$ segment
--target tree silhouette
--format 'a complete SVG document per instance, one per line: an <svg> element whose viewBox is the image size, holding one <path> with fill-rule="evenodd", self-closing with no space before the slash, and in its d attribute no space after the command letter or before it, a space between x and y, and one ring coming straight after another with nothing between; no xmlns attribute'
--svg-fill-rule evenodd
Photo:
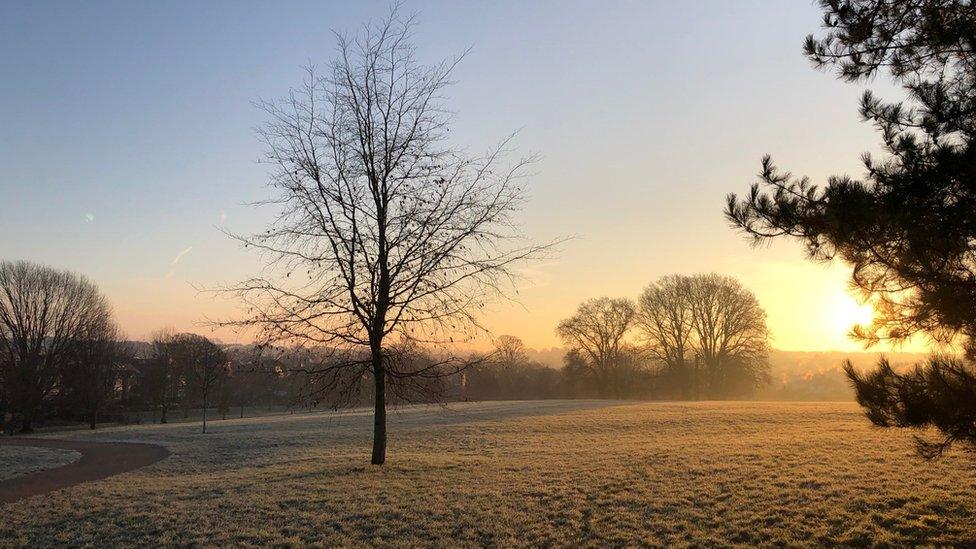
<svg viewBox="0 0 976 549"><path fill-rule="evenodd" d="M690 303L690 282L687 276L671 275L662 278L645 289L638 299L635 320L635 324L641 335L645 349L653 359L663 365L679 387L684 398L692 396L692 368L694 361L691 338L693 329L693 321Z"/></svg>
<svg viewBox="0 0 976 549"><path fill-rule="evenodd" d="M976 400L976 374L959 359L945 356L937 356L931 358L926 366L917 366L909 373L900 374L894 371L887 360L881 359L878 369L865 375L857 372L849 361L844 365L849 377L855 382L857 401L866 408L869 419L877 425L888 427L924 428L934 426L942 433L942 437L934 442L916 435L916 444L920 454L927 458L933 458L940 455L955 442L973 443L976 439L976 418L973 404Z"/></svg>
<svg viewBox="0 0 976 549"><path fill-rule="evenodd" d="M68 357L63 366L60 377L60 392L73 408L83 413L87 419L91 428L95 430L100 412L116 393L123 369L132 359L134 351L129 345L122 341L117 326L108 317L101 321L89 323L69 345Z"/></svg>
<svg viewBox="0 0 976 549"><path fill-rule="evenodd" d="M880 161L864 154L864 180L835 175L822 187L777 169L769 157L763 159L760 180L743 199L729 195L725 216L757 241L789 235L804 241L811 257L818 260L841 259L852 265L852 285L874 304L876 315L871 325L855 327L853 335L869 344L885 340L900 342L921 332L940 345L962 347L970 362L932 361L929 374L898 374L882 363L878 372L863 377L848 368L860 401L868 408L868 416L880 425L937 426L950 440L976 441L971 435L976 414L976 399L964 404L966 412L945 415L945 409L924 403L947 395L946 386L962 392L969 390L971 361L976 357L976 151L973 140L976 129L976 10L969 0L823 0L825 36L806 38L805 53L818 67L835 67L842 79L856 82L886 72L907 91L908 102L886 104L867 91L861 100L861 116L879 128L888 157ZM918 392L932 391L926 399L914 398Z"/></svg>
<svg viewBox="0 0 976 549"><path fill-rule="evenodd" d="M322 78L310 67L306 83L282 101L262 105L272 121L261 132L267 147L267 160L274 168L271 182L281 214L265 233L238 239L267 254L271 275L246 281L234 289L251 310L249 318L231 324L259 330L263 344L316 347L316 356L330 355L328 360L304 369L323 376L322 387L357 384L365 377L373 378L374 438L371 462L379 465L385 461L387 384L453 374L463 363L437 361L422 368L402 368L389 341L391 335L429 345L450 344L456 338L482 329L477 316L490 295L503 292L513 276L512 267L546 249L524 242L512 221L523 200L523 180L529 158L504 165L505 144L479 158L447 144L450 117L442 100L457 60L431 65L418 63L412 39L413 19L400 17L395 9L382 23L366 26L357 37L338 37L338 55Z"/></svg>
<svg viewBox="0 0 976 549"><path fill-rule="evenodd" d="M505 368L511 368L527 362L527 357L524 343L519 337L508 335L501 335L496 340L494 344L495 350L495 362Z"/></svg>
<svg viewBox="0 0 976 549"><path fill-rule="evenodd" d="M12 410L22 415L21 432L32 432L35 420L44 400L55 387L64 368L71 356L72 346L97 328L111 322L111 312L108 303L94 284L79 275L23 261L11 262L3 260L0 264L0 368L3 372L4 383Z"/></svg>
<svg viewBox="0 0 976 549"><path fill-rule="evenodd" d="M584 368L595 378L601 397L621 394L621 369L629 365L625 343L625 336L632 326L635 312L633 303L629 299L600 297L588 300L580 305L574 315L560 322L556 331L573 353L573 364Z"/></svg>
<svg viewBox="0 0 976 549"><path fill-rule="evenodd" d="M203 408L202 421L202 432L206 434L207 422L207 409L210 399L218 385L226 376L228 372L228 360L224 351L216 344L204 336L190 333L182 333L174 335L168 343L169 349L175 362L180 366L186 378L187 390L193 389L199 392L202 399Z"/></svg>
<svg viewBox="0 0 976 549"><path fill-rule="evenodd" d="M180 393L182 382L181 367L177 361L176 349L174 345L176 334L168 330L162 330L154 333L151 345L151 352L144 372L138 379L138 390L154 408L160 408L160 423L164 424L168 422L168 413L171 406Z"/></svg>
<svg viewBox="0 0 976 549"><path fill-rule="evenodd" d="M688 276L674 275L665 277L647 287L638 300L635 324L645 344L645 350L664 366L685 397L706 395L713 398L745 395L768 378L769 333L766 324L766 315L753 293L732 278L715 274Z"/></svg>

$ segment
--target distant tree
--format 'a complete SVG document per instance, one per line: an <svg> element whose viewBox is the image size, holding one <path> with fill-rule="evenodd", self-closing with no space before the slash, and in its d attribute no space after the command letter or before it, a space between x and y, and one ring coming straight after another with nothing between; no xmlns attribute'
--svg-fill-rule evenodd
<svg viewBox="0 0 976 549"><path fill-rule="evenodd" d="M270 375L261 375L265 373L258 371L232 359L226 382L226 391L231 402L239 408L239 417L243 419L245 412L245 407L256 403L261 393L258 383L269 385L273 380Z"/></svg>
<svg viewBox="0 0 976 549"><path fill-rule="evenodd" d="M73 408L85 415L91 429L95 429L100 413L115 396L123 369L133 356L133 350L126 343L122 341L117 328L110 318L106 318L101 321L88 324L69 345L68 357L62 369L60 390Z"/></svg>
<svg viewBox="0 0 976 549"><path fill-rule="evenodd" d="M160 423L164 424L168 422L168 414L170 407L177 397L182 381L180 367L177 361L176 350L174 346L175 334L167 330L163 330L154 334L151 344L151 353L143 373L138 379L136 390L155 409L160 409Z"/></svg>
<svg viewBox="0 0 976 549"><path fill-rule="evenodd" d="M231 381L232 371L228 365L223 376L218 381L216 390L217 398L217 408L222 420L226 420L230 409L232 400L234 396L232 391L233 387Z"/></svg>
<svg viewBox="0 0 976 549"><path fill-rule="evenodd" d="M684 397L704 395L713 398L747 395L768 378L768 332L765 313L752 293L731 277L710 274L688 276L674 275L662 278L645 289L638 302L636 325L650 355L665 367Z"/></svg>
<svg viewBox="0 0 976 549"><path fill-rule="evenodd" d="M239 408L239 417L243 418L245 414L245 407L260 404L273 404L274 394L278 387L279 376L272 364L264 360L260 349L254 346L230 347L225 351L228 355L229 366L227 380L227 387L232 405Z"/></svg>
<svg viewBox="0 0 976 549"><path fill-rule="evenodd" d="M180 364L186 373L188 386L201 395L203 407L202 424L202 432L206 434L207 420L207 411L209 400L227 373L228 369L227 355L219 346L204 336L188 333L182 333L174 336L170 344L176 361Z"/></svg>
<svg viewBox="0 0 976 549"><path fill-rule="evenodd" d="M669 379L677 388L683 398L690 398L692 393L694 357L695 353L691 339L694 328L691 304L691 287L689 278L678 275L669 275L646 287L637 301L635 324L646 350L653 359L662 364Z"/></svg>
<svg viewBox="0 0 976 549"><path fill-rule="evenodd" d="M187 420L190 416L191 410L195 402L199 402L201 396L199 392L199 386L192 382L192 378L194 374L189 365L185 363L180 364L181 369L178 374L178 389L174 394L181 395L182 399L182 418Z"/></svg>
<svg viewBox="0 0 976 549"><path fill-rule="evenodd" d="M363 378L371 378L374 410L373 464L385 462L387 383L411 383L411 378L454 374L446 367L394 372L387 342L391 334L429 344L449 344L458 335L481 329L477 316L488 296L505 290L515 264L540 254L545 248L524 243L512 219L523 201L523 178L528 159L503 166L503 147L476 158L448 145L449 116L442 99L457 60L430 66L418 63L412 39L413 20L401 18L395 11L381 23L365 27L360 36L338 38L338 55L323 78L310 69L306 84L283 101L263 105L271 120L261 133L267 146L267 161L275 167L272 179L281 213L267 232L238 239L268 255L271 276L249 280L234 288L253 313L248 319L230 324L257 329L266 345L295 345L336 352L317 369L307 366L306 370L343 384L358 384ZM338 390L331 394L352 394L358 392Z"/></svg>
<svg viewBox="0 0 976 549"><path fill-rule="evenodd" d="M8 351L5 346L0 346L0 436L6 433L9 426L8 421L8 388L5 379L6 365L13 361L4 354Z"/></svg>
<svg viewBox="0 0 976 549"><path fill-rule="evenodd" d="M634 306L630 300L622 298L614 299L603 297L588 300L581 304L574 315L562 321L557 328L557 333L581 361L579 365L585 368L594 379L602 397L621 395L622 369L626 361L625 337L632 325L635 313Z"/></svg>
<svg viewBox="0 0 976 549"><path fill-rule="evenodd" d="M529 364L524 343L520 338L509 335L501 335L494 341L494 348L489 365L498 381L498 388L502 398L526 398L529 388L526 383L527 371Z"/></svg>
<svg viewBox="0 0 976 549"><path fill-rule="evenodd" d="M0 366L0 435L1 435L7 432L8 425L7 421L8 411L8 404L7 389L3 379L3 368ZM0 358L0 362L4 359Z"/></svg>
<svg viewBox="0 0 976 549"><path fill-rule="evenodd" d="M465 380L465 398L474 401L502 399L503 397L502 380L496 364L488 363L484 363L466 368L463 373Z"/></svg>
<svg viewBox="0 0 976 549"><path fill-rule="evenodd" d="M524 343L520 338L509 335L500 335L495 342L495 361L500 364L507 367L513 367L527 362L527 357Z"/></svg>
<svg viewBox="0 0 976 549"><path fill-rule="evenodd" d="M886 72L908 93L908 103L885 103L866 91L861 102L861 116L880 130L887 156L881 161L864 154L865 175L862 181L846 176L831 177L822 188L778 170L767 155L759 181L743 200L730 194L725 216L758 241L785 236L803 240L812 259L825 261L837 257L852 265L852 285L874 304L875 316L870 326L856 326L852 335L870 345L885 340L897 343L922 332L940 345L963 349L968 363L933 360L930 373L898 375L882 364L878 372L864 376L848 371L860 400L868 409L868 416L881 425L917 424L935 425L950 439L966 439L957 434L971 432L976 421L976 400L971 400L957 413L943 415L946 410L913 397L924 387L937 397L945 396L943 380L963 391L976 356L976 144L976 10L970 0L823 0L825 36L806 38L805 53L819 67L835 67L840 77L853 83Z"/></svg>
<svg viewBox="0 0 976 549"><path fill-rule="evenodd" d="M511 383L513 398L518 399L548 399L565 397L565 386L563 374L560 370L542 365L536 362L528 362L516 372Z"/></svg>
<svg viewBox="0 0 976 549"><path fill-rule="evenodd" d="M438 401L442 402L455 392L455 381L464 369L484 362L484 356L457 357L452 354L441 355L434 353L414 340L404 338L387 347L387 367L388 375L393 382L390 386L392 393L390 402L413 403Z"/></svg>
<svg viewBox="0 0 976 549"><path fill-rule="evenodd" d="M570 349L565 355L563 361L562 373L568 396L576 398L582 397L599 396L589 382L591 377L589 364L579 349Z"/></svg>
<svg viewBox="0 0 976 549"><path fill-rule="evenodd" d="M465 396L472 400L487 400L500 399L504 400L556 398L563 395L565 387L563 373L559 370L547 367L530 359L523 341L515 336L503 335L494 340L494 350L482 361L475 363L465 370L466 386Z"/></svg>
<svg viewBox="0 0 976 549"><path fill-rule="evenodd" d="M86 334L91 328L109 322L111 314L108 303L94 284L79 275L23 261L0 261L0 365L11 409L22 415L21 432L31 433L42 404L54 388L63 369L69 359L72 345Z"/></svg>
<svg viewBox="0 0 976 549"><path fill-rule="evenodd" d="M689 302L694 336L693 340L696 359L700 361L706 376L704 383L707 396L714 397L740 396L749 392L768 378L769 334L766 323L766 314L759 304L754 294L733 278L714 274L689 276Z"/></svg>

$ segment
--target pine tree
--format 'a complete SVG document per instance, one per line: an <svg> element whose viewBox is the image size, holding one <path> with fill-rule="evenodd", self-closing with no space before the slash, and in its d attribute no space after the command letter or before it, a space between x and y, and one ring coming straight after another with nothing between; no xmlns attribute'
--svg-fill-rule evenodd
<svg viewBox="0 0 976 549"><path fill-rule="evenodd" d="M906 375L897 373L884 361L874 373L862 375L848 367L847 372L870 419L880 426L937 427L944 435L942 442L922 443L923 455L936 455L957 440L976 444L976 391L973 363L976 358L976 148L976 11L971 0L822 0L824 36L807 36L804 54L818 67L836 69L839 77L852 83L886 73L906 91L906 101L888 104L866 91L861 102L861 116L879 129L887 156L880 160L864 154L864 179L836 175L820 186L777 169L769 156L763 159L760 180L744 198L729 194L725 216L758 242L785 236L802 240L813 260L841 259L852 266L852 285L874 304L876 313L872 324L855 328L853 335L870 345L882 341L902 342L919 333L948 349L962 349L963 358L940 356Z"/></svg>

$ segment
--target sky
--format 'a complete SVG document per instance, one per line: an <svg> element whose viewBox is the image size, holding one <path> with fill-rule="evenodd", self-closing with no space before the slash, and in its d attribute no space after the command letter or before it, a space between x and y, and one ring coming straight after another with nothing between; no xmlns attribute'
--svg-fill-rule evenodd
<svg viewBox="0 0 976 549"><path fill-rule="evenodd" d="M776 349L857 351L862 347L845 336L853 322L871 317L846 291L849 268L808 262L799 243L786 241L756 249L721 216L726 193L747 191L768 152L782 168L821 181L833 174L861 175L860 153L879 150L878 134L857 116L857 100L867 86L897 99L887 83L848 84L810 66L801 53L802 40L821 22L817 8L807 0L690 2L446 2L405 1L402 8L419 16L416 40L422 61L436 62L472 48L456 72L447 103L456 113L451 133L457 145L479 152L516 131L519 152L539 154L521 223L527 236L540 242L571 235L553 259L526 265L517 303L497 303L486 314L485 323L496 334L514 334L536 349L560 345L553 328L587 297L636 297L649 282L671 273L719 272L740 278L766 309ZM335 31L353 31L390 10L389 2L36 2L3 0L0 13L0 258L30 260L83 273L97 283L113 304L120 325L130 338L143 340L162 327L211 333L204 321L239 315L236 303L204 291L260 273L261 260L221 232L260 233L274 211L249 205L268 196L267 166L258 163L263 149L254 132L266 120L254 101L280 97L301 83L304 64L326 65L334 53ZM216 332L216 338L233 342L233 333Z"/></svg>

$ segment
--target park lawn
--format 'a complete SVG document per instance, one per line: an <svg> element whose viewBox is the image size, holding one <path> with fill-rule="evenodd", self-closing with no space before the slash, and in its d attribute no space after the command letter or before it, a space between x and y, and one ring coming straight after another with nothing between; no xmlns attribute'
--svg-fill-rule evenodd
<svg viewBox="0 0 976 549"><path fill-rule="evenodd" d="M192 424L137 426L61 435L95 440L144 441L167 444L173 455L147 468L5 506L0 527L0 545L64 545L374 545L671 545L975 544L976 536L976 456L955 451L936 463L925 463L914 455L910 433L873 428L853 403L753 403L749 402L621 403L594 401L458 403L445 407L412 407L393 414L387 466L369 466L370 413L319 413L212 422L205 436Z"/></svg>
<svg viewBox="0 0 976 549"><path fill-rule="evenodd" d="M0 481L11 479L33 472L63 466L80 458L81 454L71 450L22 446L0 446Z"/></svg>

